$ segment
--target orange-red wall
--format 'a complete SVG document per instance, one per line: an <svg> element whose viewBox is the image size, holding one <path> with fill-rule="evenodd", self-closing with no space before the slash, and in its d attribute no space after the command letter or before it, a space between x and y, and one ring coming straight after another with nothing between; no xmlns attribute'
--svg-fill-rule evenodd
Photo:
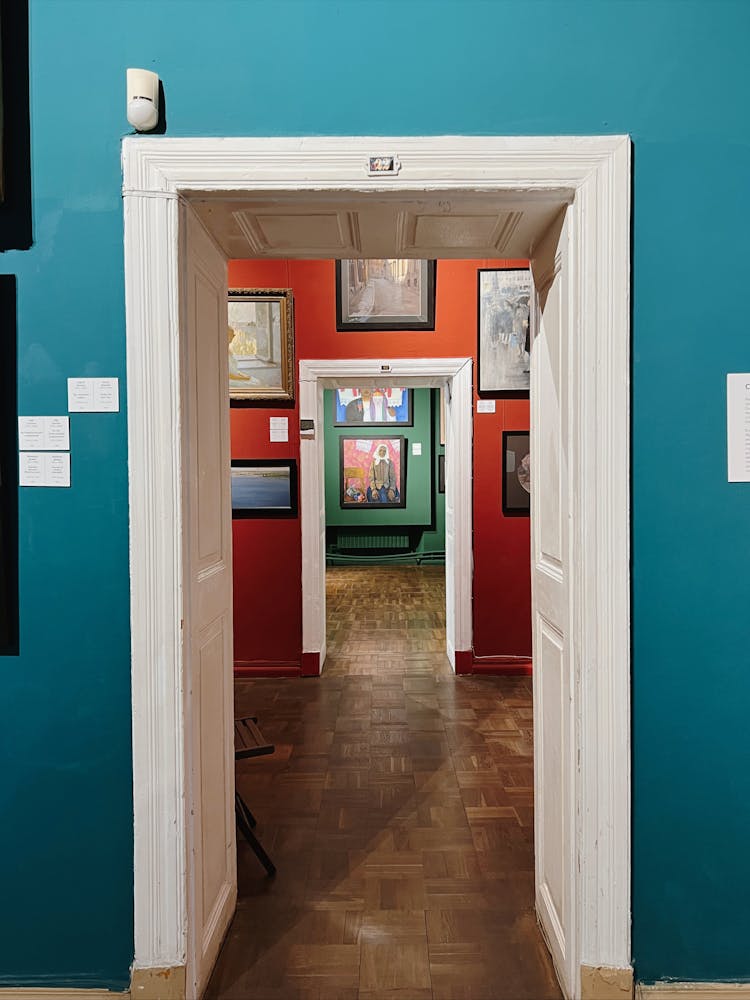
<svg viewBox="0 0 750 1000"><path fill-rule="evenodd" d="M436 329L430 332L336 332L334 261L244 261L229 263L229 287L290 287L294 294L296 358L366 358L476 356L477 324L477 269L481 267L524 265L519 261L476 260L437 262ZM474 583L473 588L474 658L531 656L529 518L503 516L501 504L501 461L502 429L524 430L529 428L529 400L496 400L496 413L474 415ZM235 663L247 667L299 667L301 660L301 540L299 520L239 520L233 522ZM294 406L266 408L231 408L232 458L299 458L298 408ZM268 419L272 416L289 416L289 443L270 444Z"/></svg>

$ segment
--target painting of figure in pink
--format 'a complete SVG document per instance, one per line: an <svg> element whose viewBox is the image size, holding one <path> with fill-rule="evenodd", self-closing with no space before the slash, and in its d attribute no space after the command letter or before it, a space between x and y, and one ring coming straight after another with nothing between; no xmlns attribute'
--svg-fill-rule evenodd
<svg viewBox="0 0 750 1000"><path fill-rule="evenodd" d="M341 436L340 442L341 495L340 502L342 508L401 507L405 506L405 440L402 436L365 438Z"/></svg>

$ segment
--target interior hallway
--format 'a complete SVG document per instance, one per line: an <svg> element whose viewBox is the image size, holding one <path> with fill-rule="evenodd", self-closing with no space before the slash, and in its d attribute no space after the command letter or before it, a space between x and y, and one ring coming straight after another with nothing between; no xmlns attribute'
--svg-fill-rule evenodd
<svg viewBox="0 0 750 1000"><path fill-rule="evenodd" d="M533 911L532 737L531 678L455 678L444 654L444 569L433 567L338 567L327 572L329 653L321 679L241 680L236 685L236 714L257 714L265 735L277 745L275 755L239 762L237 785L258 819L258 833L279 869L270 881L245 843L238 838L239 901L236 913L206 995L213 1000L379 1000L388 996L414 1000L550 1000L561 996Z"/></svg>

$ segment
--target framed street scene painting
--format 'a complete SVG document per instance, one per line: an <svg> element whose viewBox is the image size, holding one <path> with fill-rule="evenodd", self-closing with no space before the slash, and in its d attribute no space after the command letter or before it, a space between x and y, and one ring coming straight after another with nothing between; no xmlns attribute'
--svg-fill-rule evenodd
<svg viewBox="0 0 750 1000"><path fill-rule="evenodd" d="M236 519L251 518L296 518L298 513L297 486L297 460L248 460L240 459L231 461L231 485L232 517Z"/></svg>
<svg viewBox="0 0 750 1000"><path fill-rule="evenodd" d="M230 289L228 299L229 394L231 400L294 400L294 332L292 289Z"/></svg>
<svg viewBox="0 0 750 1000"><path fill-rule="evenodd" d="M370 388L337 388L334 393L335 417L334 426L354 426L364 424L371 426L409 426L413 425L412 404L412 389L402 387Z"/></svg>
<svg viewBox="0 0 750 1000"><path fill-rule="evenodd" d="M338 331L435 330L435 289L436 261L397 259L356 259L336 261L336 327Z"/></svg>
<svg viewBox="0 0 750 1000"><path fill-rule="evenodd" d="M502 511L507 516L530 516L530 499L531 485L529 460L530 456L530 436L528 431L503 431L502 448L503 452L502 499Z"/></svg>
<svg viewBox="0 0 750 1000"><path fill-rule="evenodd" d="M524 396L528 394L530 383L530 305L532 289L531 271L527 269L478 269L478 393L483 394Z"/></svg>
<svg viewBox="0 0 750 1000"><path fill-rule="evenodd" d="M345 509L402 508L406 505L406 444L404 436L372 437L360 437L340 436L340 508Z"/></svg>

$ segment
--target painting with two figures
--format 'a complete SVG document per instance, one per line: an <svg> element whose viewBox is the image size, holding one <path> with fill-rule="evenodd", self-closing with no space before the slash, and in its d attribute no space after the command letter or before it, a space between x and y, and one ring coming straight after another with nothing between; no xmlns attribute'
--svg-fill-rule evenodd
<svg viewBox="0 0 750 1000"><path fill-rule="evenodd" d="M346 426L362 424L373 426L399 425L406 426L412 425L412 395L410 389L398 387L378 388L364 388L340 388L335 390L335 426Z"/></svg>

